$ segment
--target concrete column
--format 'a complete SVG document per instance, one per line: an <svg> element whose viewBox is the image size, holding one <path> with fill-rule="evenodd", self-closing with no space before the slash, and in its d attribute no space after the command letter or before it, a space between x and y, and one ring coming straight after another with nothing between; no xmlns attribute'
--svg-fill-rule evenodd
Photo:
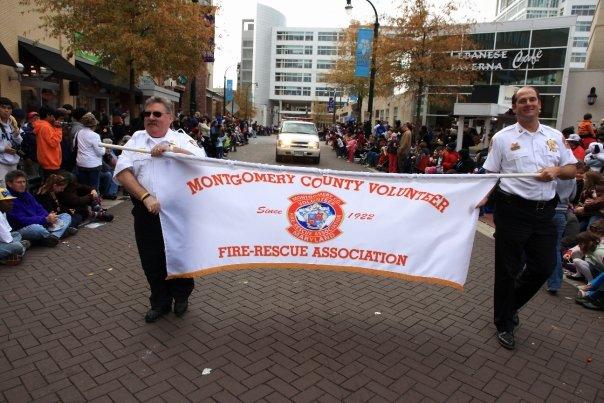
<svg viewBox="0 0 604 403"><path fill-rule="evenodd" d="M460 150L462 145L463 136L464 122L464 116L460 116L458 117L457 126L457 131L458 131L457 135L456 144L456 150Z"/></svg>

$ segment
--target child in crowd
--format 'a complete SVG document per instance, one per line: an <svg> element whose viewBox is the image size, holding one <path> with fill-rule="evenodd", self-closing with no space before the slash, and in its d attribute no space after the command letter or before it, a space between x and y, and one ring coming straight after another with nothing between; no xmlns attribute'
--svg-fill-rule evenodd
<svg viewBox="0 0 604 403"><path fill-rule="evenodd" d="M576 275L569 276L573 278L584 278L589 282L593 280L597 276L604 271L604 243L601 243L601 238L597 235L588 231L578 235L577 240L580 251L583 255L583 258L576 258L572 259L572 265L576 271Z"/></svg>
<svg viewBox="0 0 604 403"><path fill-rule="evenodd" d="M347 150L348 158L348 162L354 162L354 158L357 147L357 141L355 137L351 136L350 136L347 142L346 148Z"/></svg>

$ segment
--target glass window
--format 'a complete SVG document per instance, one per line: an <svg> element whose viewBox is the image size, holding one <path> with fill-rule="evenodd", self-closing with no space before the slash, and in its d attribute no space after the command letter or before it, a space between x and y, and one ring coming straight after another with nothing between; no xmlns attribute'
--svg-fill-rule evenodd
<svg viewBox="0 0 604 403"><path fill-rule="evenodd" d="M312 68L312 60L308 59L276 59L276 68L303 68L308 69Z"/></svg>
<svg viewBox="0 0 604 403"><path fill-rule="evenodd" d="M330 87L316 87L315 92L315 96L321 96L330 97L334 96L334 88ZM335 96L338 97L338 96L342 96L342 91L339 89L335 89Z"/></svg>
<svg viewBox="0 0 604 403"><path fill-rule="evenodd" d="M277 40L288 41L313 41L313 32L307 32L299 31L301 32L293 31L277 31Z"/></svg>
<svg viewBox="0 0 604 403"><path fill-rule="evenodd" d="M245 47L253 47L253 41L249 40L244 40L242 46Z"/></svg>
<svg viewBox="0 0 604 403"><path fill-rule="evenodd" d="M561 85L562 83L563 70L529 70L527 74L527 84L536 85Z"/></svg>
<svg viewBox="0 0 604 403"><path fill-rule="evenodd" d="M455 95L449 94L428 94L428 113L431 114L446 115L453 111L454 104L456 101Z"/></svg>
<svg viewBox="0 0 604 403"><path fill-rule="evenodd" d="M312 55L312 46L292 45L276 45L276 54L305 55Z"/></svg>
<svg viewBox="0 0 604 403"><path fill-rule="evenodd" d="M276 73L275 74L275 81L280 82L286 81L293 82L310 82L311 80L311 74L309 73L294 73L278 72Z"/></svg>
<svg viewBox="0 0 604 403"><path fill-rule="evenodd" d="M242 58L247 59L251 59L253 56L253 50L251 49L243 49L242 52Z"/></svg>
<svg viewBox="0 0 604 403"><path fill-rule="evenodd" d="M557 116L559 105L560 95L541 95L541 100L542 106L541 110L540 117L547 118L557 118Z"/></svg>
<svg viewBox="0 0 604 403"><path fill-rule="evenodd" d="M566 48L553 48L551 49L545 49L533 50L530 52L537 52L529 56L535 56L535 63L532 63L532 60L528 62L528 68L563 68L564 66L566 55ZM539 59L539 54L541 56Z"/></svg>
<svg viewBox="0 0 604 403"><path fill-rule="evenodd" d="M253 64L251 60L242 60L241 65L241 69L243 70L248 69L252 69L252 64Z"/></svg>
<svg viewBox="0 0 604 403"><path fill-rule="evenodd" d="M317 69L332 69L335 65L335 60L317 60Z"/></svg>
<svg viewBox="0 0 604 403"><path fill-rule="evenodd" d="M594 5L573 5L571 9L571 15L586 16L593 16L595 13L596 6Z"/></svg>
<svg viewBox="0 0 604 403"><path fill-rule="evenodd" d="M591 27L591 21L577 21L576 24L575 28L575 32L589 32Z"/></svg>
<svg viewBox="0 0 604 403"><path fill-rule="evenodd" d="M342 39L343 35L343 33L339 32L318 32L318 41L327 41L336 42Z"/></svg>
<svg viewBox="0 0 604 403"><path fill-rule="evenodd" d="M469 35L469 39L472 43L473 46L465 46L464 44L464 49L493 49L494 45L495 33L482 33L480 34L473 34Z"/></svg>
<svg viewBox="0 0 604 403"><path fill-rule="evenodd" d="M280 95L303 96L310 96L310 87L304 87L282 86L275 86L275 95Z"/></svg>
<svg viewBox="0 0 604 403"><path fill-rule="evenodd" d="M585 63L586 61L586 53L584 52L573 52L571 55L571 62L576 63Z"/></svg>
<svg viewBox="0 0 604 403"><path fill-rule="evenodd" d="M317 54L320 55L337 55L337 46L318 46L318 50Z"/></svg>
<svg viewBox="0 0 604 403"><path fill-rule="evenodd" d="M575 47L588 47L588 38L584 37L576 37L573 39L573 43L572 46Z"/></svg>
<svg viewBox="0 0 604 403"><path fill-rule="evenodd" d="M569 28L559 28L559 29L555 29L533 30L532 35L531 43L531 47L549 47L562 46L566 48L568 41Z"/></svg>
<svg viewBox="0 0 604 403"><path fill-rule="evenodd" d="M493 85L523 85L525 81L525 70L524 69L520 70L509 70L493 71Z"/></svg>
<svg viewBox="0 0 604 403"><path fill-rule="evenodd" d="M529 43L530 31L517 31L515 32L498 32L496 36L496 49L510 49L525 48L529 47Z"/></svg>

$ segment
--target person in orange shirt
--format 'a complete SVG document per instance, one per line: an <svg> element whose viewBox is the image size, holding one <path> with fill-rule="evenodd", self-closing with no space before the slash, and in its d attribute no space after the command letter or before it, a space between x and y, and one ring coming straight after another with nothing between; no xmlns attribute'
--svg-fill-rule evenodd
<svg viewBox="0 0 604 403"><path fill-rule="evenodd" d="M43 180L53 174L57 174L60 170L62 159L61 145L62 135L61 121L64 119L64 114L49 107L44 106L39 109L40 120L34 122L34 132L36 136L37 156L38 162L43 170Z"/></svg>
<svg viewBox="0 0 604 403"><path fill-rule="evenodd" d="M583 161L585 157L585 149L582 147L581 142L582 144L581 138L579 135L572 133L574 134L570 134L566 140L573 154L578 161Z"/></svg>
<svg viewBox="0 0 604 403"><path fill-rule="evenodd" d="M590 113L586 113L583 117L583 121L580 122L577 127L578 129L577 131L582 140L582 145L585 150L589 147L589 144L596 141L596 137L592 121L592 116Z"/></svg>

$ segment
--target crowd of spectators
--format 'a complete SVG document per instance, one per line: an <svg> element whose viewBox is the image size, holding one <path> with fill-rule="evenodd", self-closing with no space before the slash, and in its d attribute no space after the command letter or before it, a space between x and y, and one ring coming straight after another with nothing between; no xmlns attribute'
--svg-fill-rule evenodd
<svg viewBox="0 0 604 403"><path fill-rule="evenodd" d="M57 109L44 106L26 113L9 99L2 97L0 101L0 126L2 133L0 144L0 263L16 265L21 262L26 250L33 245L52 247L57 246L62 238L76 234L80 225L94 221L110 222L114 218L103 206L103 199L117 199L117 186L112 179L117 154L99 145L103 134L105 143L114 143L114 138L106 115L91 113L82 108L73 108L70 104ZM123 121L116 123L118 133L122 134L122 141L127 141Z"/></svg>
<svg viewBox="0 0 604 403"><path fill-rule="evenodd" d="M100 143L124 145L135 131L143 129L141 116L130 120L117 103L109 116L103 111L90 111L69 105L58 108L43 106L36 110L25 112L9 99L0 97L0 126L2 137L0 141L0 264L19 264L27 248L33 245L52 247L58 245L61 238L76 234L80 225L95 221L110 222L115 217L103 207L103 200L115 200L120 190L112 177L120 151L99 146ZM210 119L197 112L192 115L177 114L171 129L183 131L191 136L209 157L226 158L229 152L237 152L237 147L247 144L250 137L272 134L273 129L228 115ZM129 195L122 190L123 197Z"/></svg>

